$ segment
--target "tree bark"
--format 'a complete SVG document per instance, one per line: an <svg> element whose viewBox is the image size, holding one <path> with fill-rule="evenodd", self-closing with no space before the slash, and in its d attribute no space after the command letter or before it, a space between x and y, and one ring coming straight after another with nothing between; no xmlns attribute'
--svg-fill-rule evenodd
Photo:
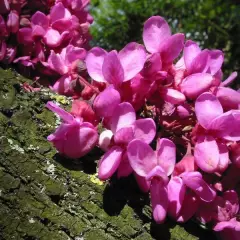
<svg viewBox="0 0 240 240"><path fill-rule="evenodd" d="M180 240L215 239L210 231L203 230L196 224L192 222L179 226L169 219L162 225L155 224L152 220L148 196L141 193L132 177L121 180L112 179L111 182L101 183L95 176L97 161L100 155L97 148L87 156L79 160L72 160L61 157L45 138L54 131L59 121L56 116L44 107L47 101L53 99L62 103L67 107L70 100L64 97L58 96L43 88L40 92L26 93L21 87L21 83L29 81L11 70L0 70L0 147L1 151L0 160L0 240L16 239L65 240L69 239L80 240L110 240L117 239L122 240L175 239Z"/></svg>

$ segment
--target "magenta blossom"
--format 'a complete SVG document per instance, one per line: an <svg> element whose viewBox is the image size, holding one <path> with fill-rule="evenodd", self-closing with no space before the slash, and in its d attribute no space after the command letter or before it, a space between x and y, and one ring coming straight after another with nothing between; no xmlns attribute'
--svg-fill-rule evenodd
<svg viewBox="0 0 240 240"><path fill-rule="evenodd" d="M224 141L240 141L240 110L232 110L224 113L221 105L217 98L213 94L209 93L204 93L200 95L196 101L195 106L196 116L199 123L205 130L201 135L197 136L197 142L195 146L194 155L196 163L203 171L211 173L217 171L221 172L225 170L229 163L229 156L227 147Z"/></svg>
<svg viewBox="0 0 240 240"><path fill-rule="evenodd" d="M97 142L98 138L97 130L95 128L92 124L88 122L84 122L82 118L78 117L74 118L74 116L64 110L52 102L48 102L46 106L48 108L55 113L60 116L63 122L57 129L54 133L48 136L48 140L53 143L57 150L68 157L73 158L79 158L83 156L93 149Z"/></svg>
<svg viewBox="0 0 240 240"><path fill-rule="evenodd" d="M168 185L168 191L169 205L168 212L171 217L180 222L185 222L194 215L197 210L199 203L200 198L202 201L209 202L213 201L216 195L215 191L209 187L207 183L202 179L202 174L199 172L193 171L191 172L184 172L177 176L172 177ZM188 206L191 204L191 207Z"/></svg>
<svg viewBox="0 0 240 240"><path fill-rule="evenodd" d="M146 21L144 25L143 36L143 40L145 45L148 52L153 53L160 53L161 57L161 60L165 65L172 64L173 60L176 59L182 50L184 46L184 35L180 33L175 34L171 36L171 31L168 24L162 17L158 16L155 16L151 17Z"/></svg>
<svg viewBox="0 0 240 240"><path fill-rule="evenodd" d="M190 75L196 73L208 73L214 76L220 71L224 60L224 57L222 51L218 50L210 50L206 49L202 51L196 42L189 40L185 43L184 51L183 49L183 55L185 66L187 73L185 74Z"/></svg>
<svg viewBox="0 0 240 240"><path fill-rule="evenodd" d="M220 84L221 76L221 68L224 59L222 51L218 50L210 50L206 49L202 51L199 47L198 44L190 40L188 40L185 44L183 52L183 56L178 62L175 66L175 83L177 87L179 85L180 89L187 97L191 99L195 99L202 93L208 90L213 86ZM179 80L179 74L183 73Z"/></svg>
<svg viewBox="0 0 240 240"><path fill-rule="evenodd" d="M21 28L18 33L18 39L20 43L25 44L30 44L39 38L43 38L44 42L50 47L57 47L65 40L71 35L69 31L72 27L74 19L73 19L71 14L68 9L65 8L62 3L58 3L51 9L49 18L42 12L38 11L32 16L31 21L31 28Z"/></svg>
<svg viewBox="0 0 240 240"><path fill-rule="evenodd" d="M139 139L134 140L128 145L127 152L130 164L134 171L140 176L146 178L146 180L151 182L150 189L151 200L153 212L153 218L157 223L161 223L165 220L167 212L168 204L168 198L167 185L169 180L168 177L173 171L176 160L176 148L174 143L167 139L163 138L158 141L157 150L154 152L150 146L146 143Z"/></svg>
<svg viewBox="0 0 240 240"><path fill-rule="evenodd" d="M75 47L71 45L69 45L65 48L63 48L60 54L56 53L52 50L48 59L48 64L51 69L63 76L57 81L56 82L52 88L56 93L67 95L72 94L70 86L70 82L72 81L72 77L71 75L76 67L76 62L84 59L86 55L86 50L82 48Z"/></svg>
<svg viewBox="0 0 240 240"><path fill-rule="evenodd" d="M151 143L154 138L156 133L156 129L155 122L150 118L140 119L136 120L136 115L135 111L130 103L124 102L116 107L110 119L110 127L112 134L108 130L101 133L100 139L104 139L100 143L100 147L104 148L108 150L100 161L99 164L99 170L98 174L100 179L105 180L111 177L118 168L118 176L128 176L132 172L132 168L129 164L126 152L126 149L129 143L134 139L139 139L143 141L147 144ZM110 138L112 138L114 142L113 146L109 145L109 146L106 145L106 141L110 143ZM104 133L104 137L102 136Z"/></svg>
<svg viewBox="0 0 240 240"><path fill-rule="evenodd" d="M201 222L206 223L211 221L214 225L213 230L217 232L219 237L223 240L233 239L234 240L238 240L240 236L240 223L237 218L239 211L239 203L238 194L234 190L230 190L223 193L222 196L217 196L213 202L207 206L206 204L202 204L199 209L197 216Z"/></svg>
<svg viewBox="0 0 240 240"><path fill-rule="evenodd" d="M114 50L108 53L104 50L98 47L96 47L90 50L86 58L86 64L88 72L92 79L98 82L105 82L113 85L117 87L121 85L124 82L128 81L136 76L143 68L146 58L146 54L143 46L137 43L132 42L125 46L119 53Z"/></svg>

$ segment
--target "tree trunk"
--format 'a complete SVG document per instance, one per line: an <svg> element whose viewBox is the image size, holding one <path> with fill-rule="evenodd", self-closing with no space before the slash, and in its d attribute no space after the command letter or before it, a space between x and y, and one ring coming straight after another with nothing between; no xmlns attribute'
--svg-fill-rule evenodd
<svg viewBox="0 0 240 240"><path fill-rule="evenodd" d="M176 239L180 240L207 239L215 239L210 232L202 229L192 222L182 225L178 225L168 219L164 225L157 225L152 220L148 196L141 193L132 177L121 180L114 179L110 182L102 183L95 177L96 163L100 156L97 149L83 159L74 161L60 156L45 138L54 131L59 121L54 114L47 110L44 106L48 100L55 100L62 103L67 107L70 100L64 97L55 95L47 89L32 93L27 93L21 88L20 84L28 81L12 71L0 69L0 147L1 151L0 160L0 239L34 239L65 240L69 239L80 240L108 240L117 239L121 240Z"/></svg>

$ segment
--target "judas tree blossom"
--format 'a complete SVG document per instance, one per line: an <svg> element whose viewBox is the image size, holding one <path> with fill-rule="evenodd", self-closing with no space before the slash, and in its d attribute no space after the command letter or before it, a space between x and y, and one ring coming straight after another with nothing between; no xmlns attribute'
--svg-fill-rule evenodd
<svg viewBox="0 0 240 240"><path fill-rule="evenodd" d="M74 72L74 68L76 68L76 62L84 59L86 55L86 50L82 48L75 47L71 45L66 46L68 47L62 49L61 53L56 53L52 50L48 59L48 66L53 70L62 75L62 77L56 81L57 82L53 85L52 89L60 94L63 94L68 95L72 93L70 87L70 83L72 80L72 75Z"/></svg>
<svg viewBox="0 0 240 240"><path fill-rule="evenodd" d="M221 79L221 68L224 59L222 51L218 50L210 50L206 49L202 51L199 47L198 44L190 40L188 40L185 44L183 52L183 56L175 66L174 74L175 76L175 85L179 87L182 93L184 93L187 97L191 99L195 99L202 93L209 90L213 86L219 86Z"/></svg>
<svg viewBox="0 0 240 240"><path fill-rule="evenodd" d="M200 200L207 202L213 201L216 195L215 191L209 187L207 183L202 179L202 173L195 171L190 172L184 172L177 176L172 177L168 185L168 191L169 205L168 212L171 217L180 222L185 222L194 215L198 208ZM191 205L191 207L188 206Z"/></svg>
<svg viewBox="0 0 240 240"><path fill-rule="evenodd" d="M209 93L204 93L200 95L196 101L195 106L196 116L199 123L204 129L197 137L197 141L195 146L194 155L197 164L203 171L211 173L217 171L221 172L225 170L229 163L229 158L228 149L224 141L240 141L240 110L232 110L224 113L221 105L217 98L213 94Z"/></svg>
<svg viewBox="0 0 240 240"><path fill-rule="evenodd" d="M84 121L84 119L80 117L75 117L71 114L67 112L52 102L48 102L46 106L48 108L59 116L64 121L57 129L54 134L49 135L47 139L54 144L54 145L59 152L71 158L79 158L83 156L93 149L97 142L98 138L98 134L96 129L91 123Z"/></svg>
<svg viewBox="0 0 240 240"><path fill-rule="evenodd" d="M168 24L162 17L158 16L154 16L152 17L151 17L146 21L144 25L143 36L144 45L145 45L148 52L153 53L160 53L161 57L161 60L165 65L172 64L173 60L177 58L182 50L184 46L184 35L180 33L175 34L171 36L171 31L169 26Z"/></svg>
<svg viewBox="0 0 240 240"><path fill-rule="evenodd" d="M73 24L72 16L70 12L61 4L63 3L57 3L51 10L49 18L43 13L39 11L34 14L31 19L31 28L22 28L19 30L18 37L19 42L23 44L29 44L33 43L36 39L43 38L46 44L51 47L58 47L65 39L69 37L70 33L69 31L71 28ZM66 28L68 31L65 31Z"/></svg>
<svg viewBox="0 0 240 240"><path fill-rule="evenodd" d="M205 203L201 205L198 211L197 216L200 221L204 223L210 222L214 225L213 230L217 232L219 237L224 240L231 239L235 240L239 239L240 235L240 223L238 220L239 206L239 202L238 195L235 190L230 190L223 193L222 196L217 196L214 201L212 201L207 207Z"/></svg>
<svg viewBox="0 0 240 240"><path fill-rule="evenodd" d="M136 115L135 111L130 103L125 102L121 103L115 108L110 120L110 127L112 134L108 131L107 135L105 132L101 133L100 138L104 140L98 144L103 145L103 148L108 149L102 158L99 163L99 169L98 174L100 179L105 180L111 177L118 168L118 176L128 176L132 172L132 168L130 166L128 162L128 158L126 154L126 149L129 143L134 139L140 139L147 144L151 143L155 136L156 132L156 127L154 121L150 118L140 119L136 120ZM114 142L113 146L106 146L106 142L105 138L102 138L103 133L108 139L112 137Z"/></svg>
<svg viewBox="0 0 240 240"><path fill-rule="evenodd" d="M146 54L143 46L139 44L132 42L125 46L119 53L114 50L109 53L102 49L98 47L96 47L90 50L86 58L86 64L88 72L92 79L98 82L105 82L109 84L113 84L115 87L119 87L122 83L128 81L136 76L143 68L146 58Z"/></svg>
<svg viewBox="0 0 240 240"><path fill-rule="evenodd" d="M167 214L168 204L168 194L167 185L169 180L168 177L173 171L176 160L176 148L174 143L167 139L163 138L158 141L157 150L154 152L150 146L146 143L141 140L136 139L130 142L127 149L127 153L129 160L131 166L138 176L146 178L146 180L151 182L150 186L151 204L152 202L153 216L154 220L158 223L162 223L165 219Z"/></svg>
<svg viewBox="0 0 240 240"><path fill-rule="evenodd" d="M195 165L194 158L191 153L191 146L189 143L188 149L186 154L181 161L176 164L171 178L168 185L168 195L169 203L168 212L169 216L179 222L185 222L189 220L196 212L202 200L203 201L208 203L213 201L216 195L215 191L204 181L201 173L197 171L197 166Z"/></svg>

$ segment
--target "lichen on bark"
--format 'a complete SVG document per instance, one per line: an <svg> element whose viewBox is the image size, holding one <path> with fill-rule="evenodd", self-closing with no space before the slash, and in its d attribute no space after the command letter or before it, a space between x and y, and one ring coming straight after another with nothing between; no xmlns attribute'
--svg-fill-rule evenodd
<svg viewBox="0 0 240 240"><path fill-rule="evenodd" d="M165 224L157 225L152 220L148 196L141 193L132 177L120 180L115 179L100 186L95 178L96 165L99 155L97 149L83 159L74 161L60 156L46 139L49 134L54 131L56 124L56 116L44 107L47 101L51 99L53 95L47 90L31 93L24 92L21 87L21 83L28 81L13 71L0 69L0 147L1 151L0 160L0 239L16 239L65 240L69 239L80 240L123 240L174 239L181 240L214 239L211 233L202 229L192 222L183 225L179 225L168 219Z"/></svg>

